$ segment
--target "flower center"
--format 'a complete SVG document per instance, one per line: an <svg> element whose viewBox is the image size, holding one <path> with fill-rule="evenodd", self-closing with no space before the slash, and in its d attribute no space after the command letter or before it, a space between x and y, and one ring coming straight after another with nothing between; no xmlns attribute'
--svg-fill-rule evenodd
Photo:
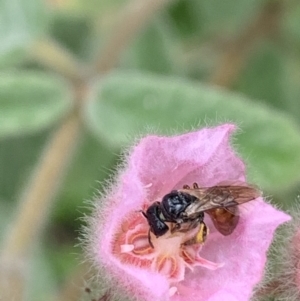
<svg viewBox="0 0 300 301"><path fill-rule="evenodd" d="M115 255L121 262L141 267L161 274L167 277L171 283L178 282L184 279L185 271L186 267L192 269L196 266L202 266L213 270L219 268L222 264L213 263L200 257L199 253L202 247L201 239L198 237L201 230L200 224L195 228L191 230L187 229L186 231L172 233L169 231L165 234L157 238L154 234L149 231L149 226L146 219L139 213L136 212L129 215L120 226L113 240L112 246L112 250ZM172 224L168 223L170 229ZM149 242L150 238L153 248Z"/></svg>

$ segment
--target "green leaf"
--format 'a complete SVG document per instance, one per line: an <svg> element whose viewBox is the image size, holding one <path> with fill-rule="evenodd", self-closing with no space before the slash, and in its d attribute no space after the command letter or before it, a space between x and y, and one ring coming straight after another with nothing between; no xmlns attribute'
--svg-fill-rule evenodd
<svg viewBox="0 0 300 301"><path fill-rule="evenodd" d="M87 6L87 2L84 0L77 0L75 1L71 1L67 3L66 3L65 7L68 9L72 8L72 10L78 13L85 14L88 16L97 17L99 21L100 20L103 21L103 18L111 19L111 18L114 14L120 10L127 4L127 0L101 0L103 1L95 0L90 0Z"/></svg>
<svg viewBox="0 0 300 301"><path fill-rule="evenodd" d="M297 53L296 48L287 54L277 47L274 43L264 42L259 50L254 53L247 64L247 67L241 75L236 84L235 87L238 91L244 93L253 98L287 112L295 117L299 123L300 109L300 101L299 103L300 91L299 79L300 73L300 57Z"/></svg>
<svg viewBox="0 0 300 301"><path fill-rule="evenodd" d="M6 139L0 139L0 164L1 168L0 179L0 195L7 203L12 204L17 200L31 174L36 164L36 160L40 157L40 154L43 149L49 135L49 130L47 131L43 131L37 132L31 135L27 135L7 137Z"/></svg>
<svg viewBox="0 0 300 301"><path fill-rule="evenodd" d="M20 61L25 57L27 48L34 39L44 30L47 19L45 14L44 1L40 0L2 0L0 3L0 67L5 67Z"/></svg>
<svg viewBox="0 0 300 301"><path fill-rule="evenodd" d="M236 85L237 91L244 93L252 98L265 102L279 109L288 110L288 104L284 96L284 75L283 71L285 68L286 63L284 54L278 49L274 43L264 42L258 50L252 55L247 63L247 67L241 75Z"/></svg>
<svg viewBox="0 0 300 301"><path fill-rule="evenodd" d="M117 151L113 152L112 149L108 149L107 147L88 132L85 132L82 139L79 152L77 152L72 165L67 175L65 183L59 197L58 203L61 205L55 208L55 219L61 224L68 227L69 229L78 226L82 221L79 219L86 210L86 206L85 201L93 199L96 190L101 188L98 182L103 182L110 174L117 157Z"/></svg>
<svg viewBox="0 0 300 301"><path fill-rule="evenodd" d="M170 74L176 72L176 63L174 49L176 49L174 34L171 27L168 23L168 17L164 15L164 18L156 18L141 32L127 52L125 63L130 69L134 68L164 74Z"/></svg>
<svg viewBox="0 0 300 301"><path fill-rule="evenodd" d="M62 45L75 54L81 58L87 59L91 53L92 43L93 38L92 33L92 20L84 15L67 12L61 12L53 14L49 27L50 35Z"/></svg>
<svg viewBox="0 0 300 301"><path fill-rule="evenodd" d="M49 126L57 120L70 109L71 103L71 97L66 85L60 78L52 76L48 74L39 72L19 72L17 73L0 73L0 138L18 134L30 133L34 131L40 130Z"/></svg>
<svg viewBox="0 0 300 301"><path fill-rule="evenodd" d="M239 94L231 93L221 89L195 83L183 79L153 76L143 74L115 73L103 80L95 89L94 97L88 104L86 108L86 118L89 125L100 137L104 137L111 143L121 145L128 142L128 137L136 134L140 134L143 129L150 128L158 128L161 133L168 134L176 130L182 133L183 127L189 129L206 125L209 120L218 123L226 121L235 122L241 127L242 131L237 137L237 143L239 150L248 163L250 179L265 189L280 189L288 186L300 179L299 167L300 163L300 142L299 129L290 116L280 112L265 105L254 102Z"/></svg>
<svg viewBox="0 0 300 301"><path fill-rule="evenodd" d="M199 37L199 35L205 35L213 32L218 34L224 36L224 33L229 34L236 34L254 18L258 14L265 1L259 0L247 1L249 0L242 0L238 1L234 0L225 0L227 1L219 0L191 0L187 1L183 0L173 2L169 10L175 24L181 33L185 36L189 36L193 35Z"/></svg>
<svg viewBox="0 0 300 301"><path fill-rule="evenodd" d="M78 245L78 241L71 240L67 233L62 232L65 229L61 229L56 225L49 236L44 252L47 259L55 276L56 284L66 283L70 278L74 277L74 273L79 273L80 265L83 262L80 258L80 254L82 254L82 249ZM78 232L75 234L78 240ZM78 246L73 246L76 244ZM31 298L27 300L32 300ZM66 237L63 236L66 235Z"/></svg>
<svg viewBox="0 0 300 301"><path fill-rule="evenodd" d="M290 5L286 6L286 11L282 19L282 27L281 29L282 35L286 40L289 46L292 47L289 43L293 42L298 44L298 48L292 50L300 52L299 51L300 34L299 30L300 22L300 3L297 1L294 2Z"/></svg>
<svg viewBox="0 0 300 301"><path fill-rule="evenodd" d="M282 83L284 87L284 98L286 105L287 110L296 118L299 123L300 121L300 101L299 103L300 93L299 79L300 73L300 55L292 53L290 55L285 57L283 70L282 75Z"/></svg>
<svg viewBox="0 0 300 301"><path fill-rule="evenodd" d="M247 0L228 0L224 1L220 0L206 0L200 1L194 0L193 2L195 6L194 9L201 13L202 18L201 19L203 26L211 30L219 32L228 32L235 33L252 21L260 12L263 6L266 1L258 0L249 1Z"/></svg>

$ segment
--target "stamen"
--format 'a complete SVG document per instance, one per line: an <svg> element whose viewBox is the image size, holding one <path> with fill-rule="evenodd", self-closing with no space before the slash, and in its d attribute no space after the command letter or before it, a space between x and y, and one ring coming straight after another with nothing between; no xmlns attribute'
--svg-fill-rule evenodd
<svg viewBox="0 0 300 301"><path fill-rule="evenodd" d="M130 242L134 245L134 253L137 255L146 255L154 252L153 248L149 245L148 236L146 233L141 232L137 232L129 238Z"/></svg>
<svg viewBox="0 0 300 301"><path fill-rule="evenodd" d="M124 244L120 246L121 248L121 253L128 253L132 251L133 249L134 251L134 245L132 244Z"/></svg>
<svg viewBox="0 0 300 301"><path fill-rule="evenodd" d="M170 287L169 292L169 296L171 297L178 291L177 287L173 286L174 287Z"/></svg>
<svg viewBox="0 0 300 301"><path fill-rule="evenodd" d="M151 239L154 247L149 244L149 226L146 221L141 215L133 214L126 218L120 227L120 231L114 236L113 251L116 255L119 254L120 261L125 263L154 271L166 276L171 284L178 283L184 279L185 269L188 268L193 271L195 266L201 266L214 270L224 265L217 263L211 262L200 257L199 253L202 248L204 239L203 228L201 225L190 230L172 233L170 232L158 238L152 235ZM169 290L169 295L172 296L180 291L179 286L171 286Z"/></svg>
<svg viewBox="0 0 300 301"><path fill-rule="evenodd" d="M215 270L219 268L224 266L224 263L218 263L212 262L203 258L199 256L196 259L195 257L194 265L197 265L202 266L210 270Z"/></svg>

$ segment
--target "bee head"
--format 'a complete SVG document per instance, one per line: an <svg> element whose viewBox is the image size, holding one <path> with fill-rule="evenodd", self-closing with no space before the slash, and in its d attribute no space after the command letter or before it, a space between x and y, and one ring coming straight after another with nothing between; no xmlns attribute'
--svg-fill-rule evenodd
<svg viewBox="0 0 300 301"><path fill-rule="evenodd" d="M144 215L146 218L150 227L150 231L157 237L159 237L165 234L169 229L168 225L165 223L165 219L161 211L161 207L159 202L155 202L155 203L149 206L145 214Z"/></svg>

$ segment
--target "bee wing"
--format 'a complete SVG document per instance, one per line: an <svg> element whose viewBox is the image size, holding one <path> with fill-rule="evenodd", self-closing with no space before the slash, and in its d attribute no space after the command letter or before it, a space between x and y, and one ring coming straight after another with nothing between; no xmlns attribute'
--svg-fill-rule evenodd
<svg viewBox="0 0 300 301"><path fill-rule="evenodd" d="M185 213L187 217L192 219L198 216L200 212L207 211L211 209L221 208L225 208L229 210L229 208L258 198L261 194L259 190L256 187L243 182L237 181L228 181L217 184L219 185L206 188L188 189L180 190L196 197L197 201L193 203L186 208Z"/></svg>
<svg viewBox="0 0 300 301"><path fill-rule="evenodd" d="M212 209L205 212L210 216L210 217L215 227L219 232L225 236L229 235L233 232L237 225L239 221L239 208L236 206L228 208L220 208Z"/></svg>

